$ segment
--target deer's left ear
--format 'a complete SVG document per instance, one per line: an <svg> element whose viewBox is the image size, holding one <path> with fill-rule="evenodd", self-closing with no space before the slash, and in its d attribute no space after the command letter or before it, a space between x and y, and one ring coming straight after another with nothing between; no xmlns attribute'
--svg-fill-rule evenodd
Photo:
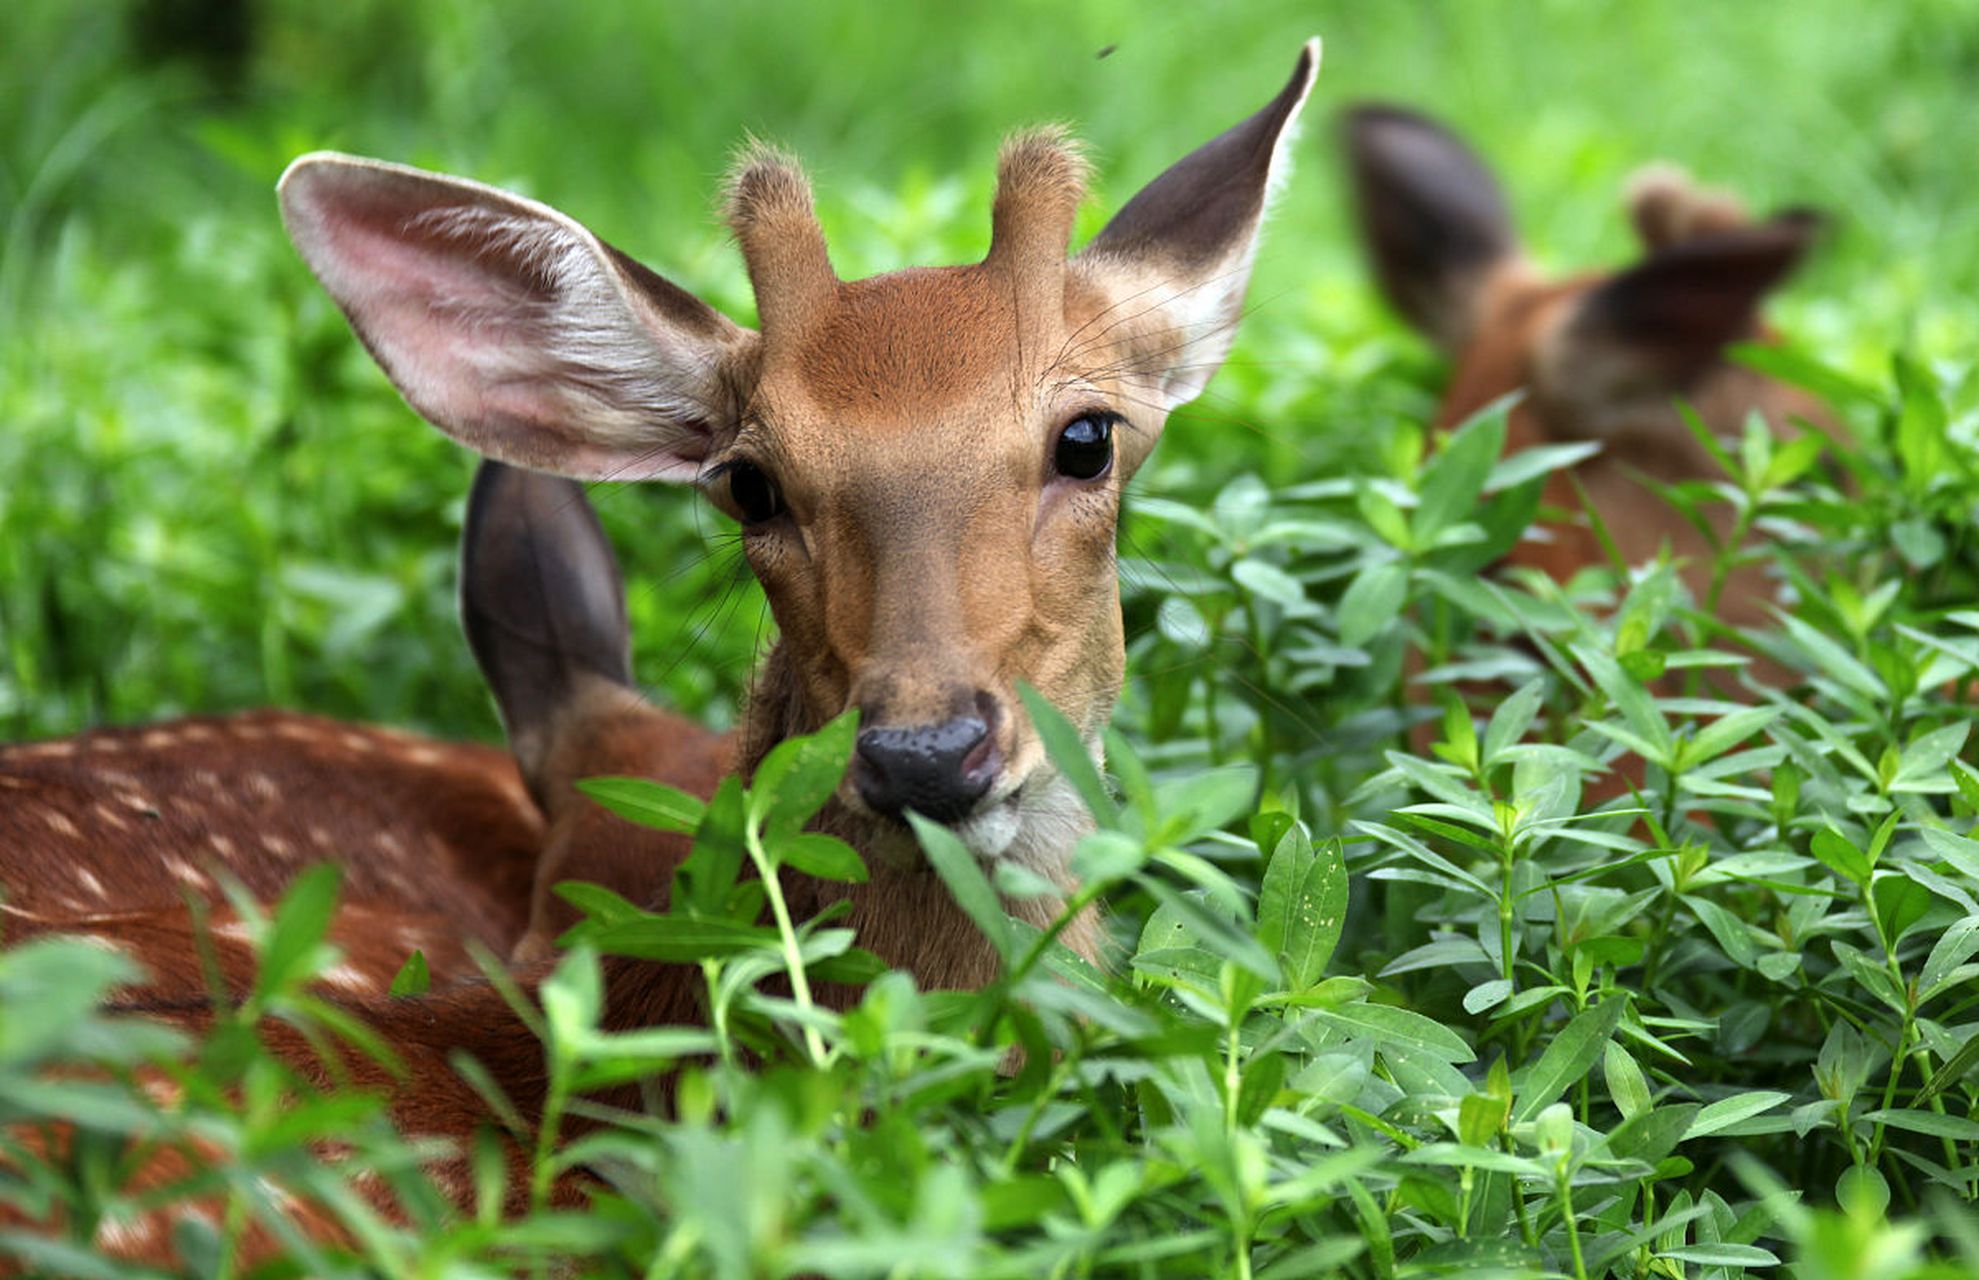
<svg viewBox="0 0 1979 1280"><path fill-rule="evenodd" d="M1314 38L1304 46L1289 82L1264 109L1191 152L1138 193L1075 259L1075 270L1083 272L1123 315L1136 315L1133 365L1147 398L1164 411L1195 398L1226 357L1235 332L1269 193L1287 165L1287 143L1320 66L1320 41Z"/></svg>

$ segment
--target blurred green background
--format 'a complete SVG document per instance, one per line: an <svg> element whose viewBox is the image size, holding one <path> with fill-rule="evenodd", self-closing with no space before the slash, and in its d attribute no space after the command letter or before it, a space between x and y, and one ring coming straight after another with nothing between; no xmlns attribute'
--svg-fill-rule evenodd
<svg viewBox="0 0 1979 1280"><path fill-rule="evenodd" d="M1327 54L1303 141L1252 286L1253 319L1208 397L1175 422L1139 489L1189 499L1248 469L1276 484L1369 468L1381 441L1434 405L1438 358L1379 308L1351 244L1331 124L1343 104L1373 96L1416 104L1456 124L1499 168L1536 256L1571 269L1629 257L1617 194L1630 170L1666 157L1765 206L1812 203L1834 216L1830 243L1773 311L1781 326L1820 357L1882 382L1891 349L1969 366L1979 337L1979 3L1675 3L1670 0L1203 4L1058 3L590 5L11 0L0 31L0 738L29 737L98 723L274 703L483 737L497 728L452 616L454 542L471 459L405 410L282 239L271 186L292 155L327 146L463 173L550 201L744 321L751 312L740 264L711 215L712 193L732 145L751 132L785 143L809 161L842 275L981 254L995 144L1012 126L1068 120L1092 143L1102 178L1086 231L1170 160L1263 102L1283 81L1302 37L1322 34ZM768 623L723 520L680 492L600 486L594 493L628 568L640 676L663 698L718 720L729 715Z"/></svg>

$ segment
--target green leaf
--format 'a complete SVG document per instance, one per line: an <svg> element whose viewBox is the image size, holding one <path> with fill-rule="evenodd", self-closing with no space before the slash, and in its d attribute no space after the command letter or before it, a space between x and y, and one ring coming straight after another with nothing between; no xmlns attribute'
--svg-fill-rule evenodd
<svg viewBox="0 0 1979 1280"><path fill-rule="evenodd" d="M1223 826L1250 810L1257 788L1257 769L1247 765L1204 769L1165 784L1156 791L1157 806L1162 816L1160 835L1163 843L1181 846Z"/></svg>
<svg viewBox="0 0 1979 1280"><path fill-rule="evenodd" d="M1315 848L1302 825L1295 825L1281 838L1263 877L1258 900L1258 940L1277 957L1286 988L1298 993L1321 980L1342 933L1348 898L1348 883L1343 850L1338 840L1328 840Z"/></svg>
<svg viewBox="0 0 1979 1280"><path fill-rule="evenodd" d="M794 831L810 820L835 794L850 761L858 726L857 708L842 713L811 735L788 738L770 750L750 781L749 813L764 830L775 832Z"/></svg>
<svg viewBox="0 0 1979 1280"><path fill-rule="evenodd" d="M254 990L257 1001L301 985L321 963L324 954L322 945L337 902L342 872L335 864L317 863L300 872L286 891L271 921Z"/></svg>
<svg viewBox="0 0 1979 1280"><path fill-rule="evenodd" d="M1485 981L1473 987L1465 993L1462 1003L1465 1011L1474 1015L1498 1006L1510 997L1514 991L1513 983L1507 979L1500 978Z"/></svg>
<svg viewBox="0 0 1979 1280"><path fill-rule="evenodd" d="M1355 489L1354 494L1357 508L1369 527L1388 544L1399 550L1406 551L1413 547L1408 521L1401 510L1382 488L1374 484L1362 484Z"/></svg>
<svg viewBox="0 0 1979 1280"><path fill-rule="evenodd" d="M974 856L947 827L910 812L908 817L924 851L954 900L976 925L1006 963L1015 958L1016 943L1009 920L1001 901Z"/></svg>
<svg viewBox="0 0 1979 1280"><path fill-rule="evenodd" d="M697 916L716 917L726 915L748 854L745 839L745 793L739 776L731 775L723 779L712 796L695 831L692 849L676 872L671 903L676 911L684 910Z"/></svg>
<svg viewBox="0 0 1979 1280"><path fill-rule="evenodd" d="M1406 598L1408 575L1407 565L1397 559L1369 565L1363 569L1344 593L1337 606L1337 625L1341 643L1354 648L1360 648L1389 626L1399 614Z"/></svg>
<svg viewBox="0 0 1979 1280"><path fill-rule="evenodd" d="M1317 1011L1316 1017L1351 1034L1370 1039L1381 1045L1425 1053L1435 1060L1455 1064L1475 1061L1476 1054L1463 1039L1440 1023L1412 1011L1385 1005L1356 1003Z"/></svg>
<svg viewBox="0 0 1979 1280"><path fill-rule="evenodd" d="M1868 859L1834 827L1825 827L1815 832L1810 842L1810 851L1825 865L1842 877L1859 885L1868 885L1872 872Z"/></svg>
<svg viewBox="0 0 1979 1280"><path fill-rule="evenodd" d="M1754 968L1758 958L1758 945L1753 938L1751 927L1716 902L1694 894L1682 894L1682 899L1692 910L1717 942L1727 958L1742 968Z"/></svg>
<svg viewBox="0 0 1979 1280"><path fill-rule="evenodd" d="M1689 769L1712 760L1770 725L1779 715L1778 709L1769 707L1754 707L1728 713L1700 729L1680 753L1679 769Z"/></svg>
<svg viewBox="0 0 1979 1280"><path fill-rule="evenodd" d="M691 963L779 945L779 935L771 928L728 920L647 914L638 919L600 927L588 933L585 940L600 953L670 963Z"/></svg>
<svg viewBox="0 0 1979 1280"><path fill-rule="evenodd" d="M1073 851L1072 870L1082 885L1107 884L1122 880L1140 870L1147 860L1148 851L1140 841L1120 832L1102 831L1090 833L1079 840Z"/></svg>
<svg viewBox="0 0 1979 1280"><path fill-rule="evenodd" d="M1554 1037L1535 1064L1526 1072L1523 1082L1517 1086L1517 1100L1513 1115L1514 1123L1531 1120L1593 1068L1622 1017L1627 1001L1613 994L1600 1003L1578 1014Z"/></svg>
<svg viewBox="0 0 1979 1280"><path fill-rule="evenodd" d="M1254 596L1289 610L1300 610L1308 605L1304 588L1300 582L1275 565L1255 557L1245 557L1231 566L1232 578Z"/></svg>
<svg viewBox="0 0 1979 1280"><path fill-rule="evenodd" d="M1096 767L1080 733L1056 706L1030 685L1020 681L1018 685L1019 696L1052 763L1071 784L1097 823L1103 828L1118 829L1121 825L1119 812L1112 795Z"/></svg>
<svg viewBox="0 0 1979 1280"><path fill-rule="evenodd" d="M624 777L601 777L580 780L575 783L577 789L617 815L640 825L658 830L691 833L699 823L707 807L702 801L674 787L648 779Z"/></svg>
<svg viewBox="0 0 1979 1280"><path fill-rule="evenodd" d="M424 995L430 989L430 974L428 964L421 950L414 949L392 980L388 989L388 997L395 998Z"/></svg>
<svg viewBox="0 0 1979 1280"><path fill-rule="evenodd" d="M1960 1081L1979 1060L1979 1033L1970 1034L1959 1049L1932 1074L1929 1084L1919 1091L1915 1101L1919 1103L1926 1103Z"/></svg>
<svg viewBox="0 0 1979 1280"><path fill-rule="evenodd" d="M1545 682L1543 677L1534 677L1502 701L1493 712L1483 739L1482 762L1488 768L1496 768L1507 750L1521 743L1529 731L1543 703Z"/></svg>
<svg viewBox="0 0 1979 1280"><path fill-rule="evenodd" d="M1911 1132L1963 1142L1979 1142L1979 1122L1963 1117L1921 1110L1889 1109L1867 1112L1860 1118L1864 1120Z"/></svg>
<svg viewBox="0 0 1979 1280"><path fill-rule="evenodd" d="M1445 529L1468 517L1477 505L1488 477L1505 449L1508 403L1502 399L1491 403L1452 433L1424 470L1418 492L1418 503L1411 521L1410 539L1415 547L1432 547Z"/></svg>
<svg viewBox="0 0 1979 1280"><path fill-rule="evenodd" d="M1942 792L1952 790L1949 764L1965 744L1970 730L1970 723L1960 722L1923 734L1904 748L1894 777L1889 788L1892 792Z"/></svg>
<svg viewBox="0 0 1979 1280"><path fill-rule="evenodd" d="M827 833L798 832L772 838L766 850L774 861L789 866L805 874L834 882L858 884L867 881L867 870L857 851L844 841Z"/></svg>
<svg viewBox="0 0 1979 1280"><path fill-rule="evenodd" d="M1782 1262L1777 1256L1765 1249L1756 1246L1727 1243L1710 1243L1676 1247L1659 1251L1658 1256L1699 1266L1741 1267L1776 1266Z"/></svg>
<svg viewBox="0 0 1979 1280"><path fill-rule="evenodd" d="M1603 1049L1604 1076L1610 1096L1625 1119L1632 1119L1648 1111L1652 1104L1652 1095L1646 1077L1632 1055L1616 1041L1608 1040Z"/></svg>
<svg viewBox="0 0 1979 1280"><path fill-rule="evenodd" d="M1887 945L1894 947L1899 939L1928 913L1934 901L1933 893L1900 870L1893 870L1877 875L1872 886L1872 894Z"/></svg>
<svg viewBox="0 0 1979 1280"><path fill-rule="evenodd" d="M1979 951L1979 917L1968 917L1956 921L1946 929L1933 946L1921 971L1918 981L1919 1001L1927 1000Z"/></svg>
<svg viewBox="0 0 1979 1280"><path fill-rule="evenodd" d="M1621 714L1632 732L1647 749L1645 756L1650 762L1668 766L1672 761L1672 737L1667 723L1647 689L1636 679L1625 673L1615 659L1605 653L1583 646L1574 646L1573 653Z"/></svg>
<svg viewBox="0 0 1979 1280"><path fill-rule="evenodd" d="M1727 1129L1754 1116L1773 1109L1792 1098L1792 1094L1770 1091L1749 1091L1718 1100L1705 1106L1696 1116L1686 1135L1687 1139L1704 1137Z"/></svg>

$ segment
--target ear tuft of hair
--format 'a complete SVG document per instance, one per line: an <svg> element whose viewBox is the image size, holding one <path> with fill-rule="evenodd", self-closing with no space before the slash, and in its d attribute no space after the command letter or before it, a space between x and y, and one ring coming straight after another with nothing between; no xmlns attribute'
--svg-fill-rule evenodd
<svg viewBox="0 0 1979 1280"><path fill-rule="evenodd" d="M1005 141L999 155L992 219L992 243L984 265L1007 276L1019 313L1020 329L1028 330L1045 325L1063 309L1067 253L1078 208L1087 191L1089 166L1076 141L1063 126L1045 125L1015 134Z"/></svg>
<svg viewBox="0 0 1979 1280"><path fill-rule="evenodd" d="M999 229L1003 224L1007 205L1012 214L1021 214L1020 203L1043 213L1074 213L1087 194L1091 167L1082 146L1065 125L1052 123L1022 130L1005 139L998 157L996 205Z"/></svg>
<svg viewBox="0 0 1979 1280"><path fill-rule="evenodd" d="M1730 193L1696 183L1682 167L1660 162L1637 171L1627 182L1624 199L1628 215L1645 247L1653 252L1698 237L1722 235L1750 225L1752 221L1743 203Z"/></svg>
<svg viewBox="0 0 1979 1280"><path fill-rule="evenodd" d="M781 334L807 326L835 292L838 282L815 211L809 179L793 156L753 138L743 145L724 185L723 216L741 248L756 297L766 343L775 343Z"/></svg>
<svg viewBox="0 0 1979 1280"><path fill-rule="evenodd" d="M722 187L723 218L738 236L746 237L757 230L781 225L815 222L811 184L800 163L791 154L763 140L750 138L741 145Z"/></svg>

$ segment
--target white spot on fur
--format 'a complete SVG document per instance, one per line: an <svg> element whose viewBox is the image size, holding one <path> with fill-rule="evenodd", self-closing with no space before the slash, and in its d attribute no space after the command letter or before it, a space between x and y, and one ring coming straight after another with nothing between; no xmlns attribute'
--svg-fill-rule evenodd
<svg viewBox="0 0 1979 1280"><path fill-rule="evenodd" d="M91 813L97 820L119 832L127 832L130 826L106 802L98 801L92 804Z"/></svg>
<svg viewBox="0 0 1979 1280"><path fill-rule="evenodd" d="M308 839L313 846L324 851L333 851L335 846L330 833L327 829L319 824L312 823L308 827Z"/></svg>
<svg viewBox="0 0 1979 1280"><path fill-rule="evenodd" d="M242 781L246 789L262 799L273 800L279 797L279 789L271 776L266 772L255 770L247 773Z"/></svg>
<svg viewBox="0 0 1979 1280"><path fill-rule="evenodd" d="M260 838L261 847L275 858L285 860L291 858L295 852L294 846L286 839L280 836L265 833Z"/></svg>
<svg viewBox="0 0 1979 1280"><path fill-rule="evenodd" d="M104 895L104 888L100 879L94 872L87 868L77 868L76 873L77 879L87 891L96 895L100 898Z"/></svg>
<svg viewBox="0 0 1979 1280"><path fill-rule="evenodd" d="M162 749L171 747L178 744L178 736L169 730L161 729L150 729L141 734L138 740L141 746L152 749Z"/></svg>
<svg viewBox="0 0 1979 1280"><path fill-rule="evenodd" d="M206 879L203 873L184 858L169 856L163 861L167 873L180 883L192 887L205 887Z"/></svg>
<svg viewBox="0 0 1979 1280"><path fill-rule="evenodd" d="M376 750L376 744L368 738L358 732L346 731L338 734L338 741L347 748L355 752L368 753Z"/></svg>
<svg viewBox="0 0 1979 1280"><path fill-rule="evenodd" d="M95 1235L95 1244L107 1254L138 1253L155 1245L161 1233L162 1222L154 1212L131 1222L108 1217L101 1221Z"/></svg>
<svg viewBox="0 0 1979 1280"><path fill-rule="evenodd" d="M29 759L67 758L76 752L76 743L64 740L33 744L20 748L17 753L19 757Z"/></svg>
<svg viewBox="0 0 1979 1280"><path fill-rule="evenodd" d="M222 860L231 862L237 857L237 847L232 838L223 834L216 833L209 835L207 843Z"/></svg>
<svg viewBox="0 0 1979 1280"><path fill-rule="evenodd" d="M72 839L80 837L81 831L67 815L57 811L43 813L44 820L48 826L58 834Z"/></svg>
<svg viewBox="0 0 1979 1280"><path fill-rule="evenodd" d="M355 991L367 989L371 984L368 976L359 969L349 964L339 964L324 971L322 978L327 984L344 990Z"/></svg>

